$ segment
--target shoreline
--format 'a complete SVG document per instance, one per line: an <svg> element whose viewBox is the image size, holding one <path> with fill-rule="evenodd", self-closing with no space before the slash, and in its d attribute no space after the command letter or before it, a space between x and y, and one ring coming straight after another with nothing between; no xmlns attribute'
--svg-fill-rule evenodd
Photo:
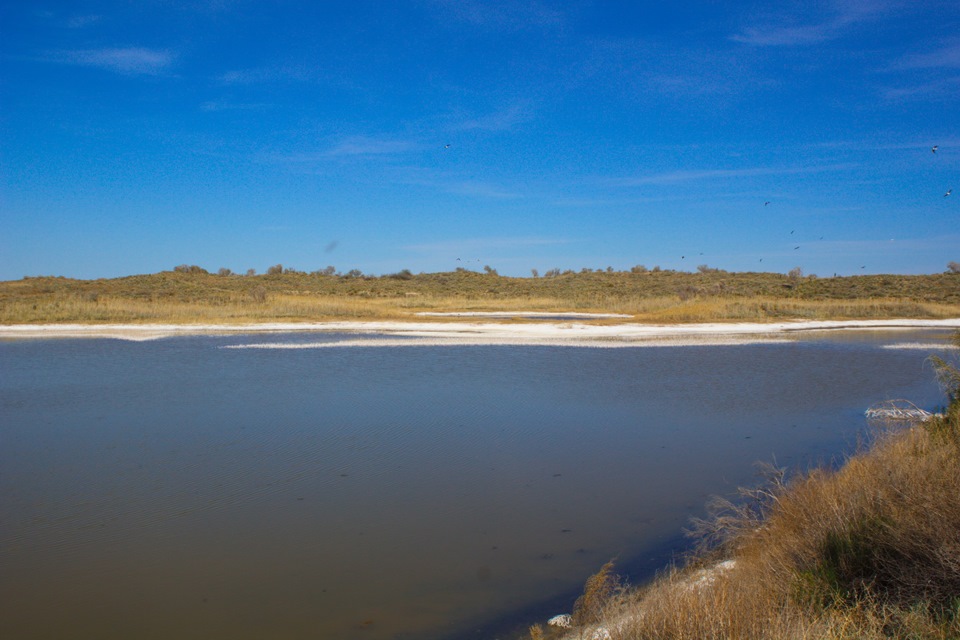
<svg viewBox="0 0 960 640"><path fill-rule="evenodd" d="M632 323L594 325L570 321L499 323L462 321L437 323L405 321L343 321L303 323L197 324L112 324L94 325L66 324L0 325L0 339L101 338L142 341L181 336L222 335L265 335L285 333L314 334L341 333L379 336L375 340L359 338L345 342L326 342L300 346L433 346L442 344L527 345L639 346L643 344L739 344L747 342L781 342L789 339L789 334L801 332L847 330L960 329L960 318L940 320L909 319L802 321L678 324L648 324ZM248 347L279 348L268 344ZM583 314L577 314L575 320L584 320Z"/></svg>

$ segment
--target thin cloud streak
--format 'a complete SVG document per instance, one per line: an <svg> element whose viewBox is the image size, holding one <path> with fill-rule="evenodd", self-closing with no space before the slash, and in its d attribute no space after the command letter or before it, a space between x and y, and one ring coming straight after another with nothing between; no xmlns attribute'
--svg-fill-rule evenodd
<svg viewBox="0 0 960 640"><path fill-rule="evenodd" d="M45 61L57 63L99 68L116 72L125 75L161 75L167 72L175 60L175 56L170 51L135 47L128 48L110 48L75 50L51 52L44 57Z"/></svg>
<svg viewBox="0 0 960 640"><path fill-rule="evenodd" d="M842 37L847 29L861 22L868 20L886 12L890 9L891 3L880 1L838 3L838 13L830 19L810 24L795 24L793 20L785 16L778 20L772 20L763 25L746 27L741 32L730 37L731 41L758 46L800 46L817 44Z"/></svg>
<svg viewBox="0 0 960 640"><path fill-rule="evenodd" d="M506 131L523 122L530 120L531 116L530 109L525 105L515 104L502 110L483 116L466 120L456 125L454 129L466 131L474 130L489 131Z"/></svg>
<svg viewBox="0 0 960 640"><path fill-rule="evenodd" d="M730 39L736 42L760 46L792 46L817 44L839 36L839 27L832 24L823 24L794 27L764 28L747 28L740 34L734 35Z"/></svg>
<svg viewBox="0 0 960 640"><path fill-rule="evenodd" d="M907 55L891 65L890 70L942 69L960 69L960 39L933 52Z"/></svg>
<svg viewBox="0 0 960 640"><path fill-rule="evenodd" d="M858 165L851 163L808 167L796 167L778 168L764 167L732 169L694 170L682 170L632 178L608 179L604 183L613 186L668 185L703 180L746 178L760 176L795 175L847 170Z"/></svg>
<svg viewBox="0 0 960 640"><path fill-rule="evenodd" d="M266 84L278 82L306 82L312 80L316 75L314 71L304 66L278 66L274 67L262 67L234 70L223 73L216 80L225 85L245 85Z"/></svg>
<svg viewBox="0 0 960 640"><path fill-rule="evenodd" d="M398 155L419 150L420 146L411 141L361 136L353 136L342 139L326 149L312 151L269 153L261 154L257 156L260 161L297 164L324 163L339 158L360 158L374 156Z"/></svg>
<svg viewBox="0 0 960 640"><path fill-rule="evenodd" d="M220 101L208 101L200 104L201 111L210 112L233 111L256 111L266 109L273 106L267 103L239 103Z"/></svg>
<svg viewBox="0 0 960 640"><path fill-rule="evenodd" d="M951 77L913 85L886 89L883 93L884 98L892 101L916 99L923 99L927 100L932 98L953 99L960 90L960 77Z"/></svg>
<svg viewBox="0 0 960 640"><path fill-rule="evenodd" d="M328 156L362 156L399 154L415 150L418 146L409 141L361 136L355 136L343 140L324 153Z"/></svg>
<svg viewBox="0 0 960 640"><path fill-rule="evenodd" d="M522 194L506 190L491 184L472 181L463 181L446 185L442 187L445 191L453 194L471 196L475 196L494 199L512 199L523 198Z"/></svg>
<svg viewBox="0 0 960 640"><path fill-rule="evenodd" d="M916 251L921 252L928 251L934 248L944 248L949 249L960 245L960 234L949 235L920 238L912 237L857 240L839 240L833 241L807 242L810 248L828 255L853 254L865 254L895 251Z"/></svg>
<svg viewBox="0 0 960 640"><path fill-rule="evenodd" d="M487 28L510 31L515 31L535 27L557 27L563 24L563 14L534 0L519 2L512 0L491 1L487 0L434 0L434 4L440 7L446 15L457 21Z"/></svg>
<svg viewBox="0 0 960 640"><path fill-rule="evenodd" d="M85 15L83 16L77 16L70 18L67 22L67 27L71 29L81 29L95 24L101 22L103 16L97 15Z"/></svg>
<svg viewBox="0 0 960 640"><path fill-rule="evenodd" d="M945 151L950 147L960 147L960 138L956 137L937 137L939 138L901 142L878 143L866 140L843 140L829 141L791 146L786 148L793 150L794 149L803 151L808 150L829 149L834 150L863 152L864 151L916 150L929 152L932 145L937 143L941 152Z"/></svg>

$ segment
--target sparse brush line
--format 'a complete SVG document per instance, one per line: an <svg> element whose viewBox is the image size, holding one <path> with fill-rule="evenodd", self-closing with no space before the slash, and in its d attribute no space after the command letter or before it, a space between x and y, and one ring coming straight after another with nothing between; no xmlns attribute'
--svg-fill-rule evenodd
<svg viewBox="0 0 960 640"><path fill-rule="evenodd" d="M913 318L960 318L960 275L796 279L776 274L684 273L667 271L640 273L582 273L535 279L511 278L468 272L411 275L403 279L392 278L344 277L290 273L243 277L190 272L170 272L110 280L84 281L55 278L35 278L0 283L0 324L43 323L232 323L366 319L407 319L419 312L490 311L587 312L625 314L642 323L685 323L741 321Z"/></svg>

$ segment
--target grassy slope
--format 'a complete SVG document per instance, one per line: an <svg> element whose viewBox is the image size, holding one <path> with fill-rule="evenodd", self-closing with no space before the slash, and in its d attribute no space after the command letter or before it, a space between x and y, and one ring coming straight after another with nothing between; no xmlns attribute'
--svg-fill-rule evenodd
<svg viewBox="0 0 960 640"><path fill-rule="evenodd" d="M960 370L948 363L934 361L951 403L942 418L882 432L873 444L849 459L838 471L817 470L788 482L778 480L758 490L745 491L742 502L728 503L699 529L705 543L686 568L670 571L649 586L610 597L599 614L594 596L592 610L574 611L585 626L567 637L603 637L618 640L701 638L784 639L960 638ZM609 582L597 581L609 567L589 580L583 601L590 592L609 594ZM600 622L609 635L594 636L590 624ZM544 630L534 628L530 636L544 638ZM960 331L953 340L960 348Z"/></svg>
<svg viewBox="0 0 960 640"><path fill-rule="evenodd" d="M878 318L901 317L935 318L960 316L960 276L952 274L912 276L882 275L833 278L794 278L772 273L602 272L572 272L548 278L516 278L464 271L372 277L327 276L297 272L255 276L221 276L204 273L165 272L113 279L86 281L47 277L0 282L0 323L84 322L236 322L276 320L299 321L334 319L403 319L418 311L476 310L604 311L630 314L642 322L692 322L714 320L755 320L793 318Z"/></svg>

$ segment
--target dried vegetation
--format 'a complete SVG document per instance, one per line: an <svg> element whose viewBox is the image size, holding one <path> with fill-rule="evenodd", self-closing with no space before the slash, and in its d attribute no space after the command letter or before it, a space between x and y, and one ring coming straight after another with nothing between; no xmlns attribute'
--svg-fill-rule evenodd
<svg viewBox="0 0 960 640"><path fill-rule="evenodd" d="M816 278L767 273L645 271L631 272L581 271L536 278L516 278L466 271L414 275L408 271L379 277L323 272L307 273L277 269L263 275L210 274L202 269L177 267L174 271L105 280L82 281L56 277L34 277L0 283L0 324L68 322L91 323L312 321L358 319L405 319L420 311L596 311L628 314L637 321L671 323L750 320L759 321L787 319L940 318L960 316L960 280L956 274Z"/></svg>

